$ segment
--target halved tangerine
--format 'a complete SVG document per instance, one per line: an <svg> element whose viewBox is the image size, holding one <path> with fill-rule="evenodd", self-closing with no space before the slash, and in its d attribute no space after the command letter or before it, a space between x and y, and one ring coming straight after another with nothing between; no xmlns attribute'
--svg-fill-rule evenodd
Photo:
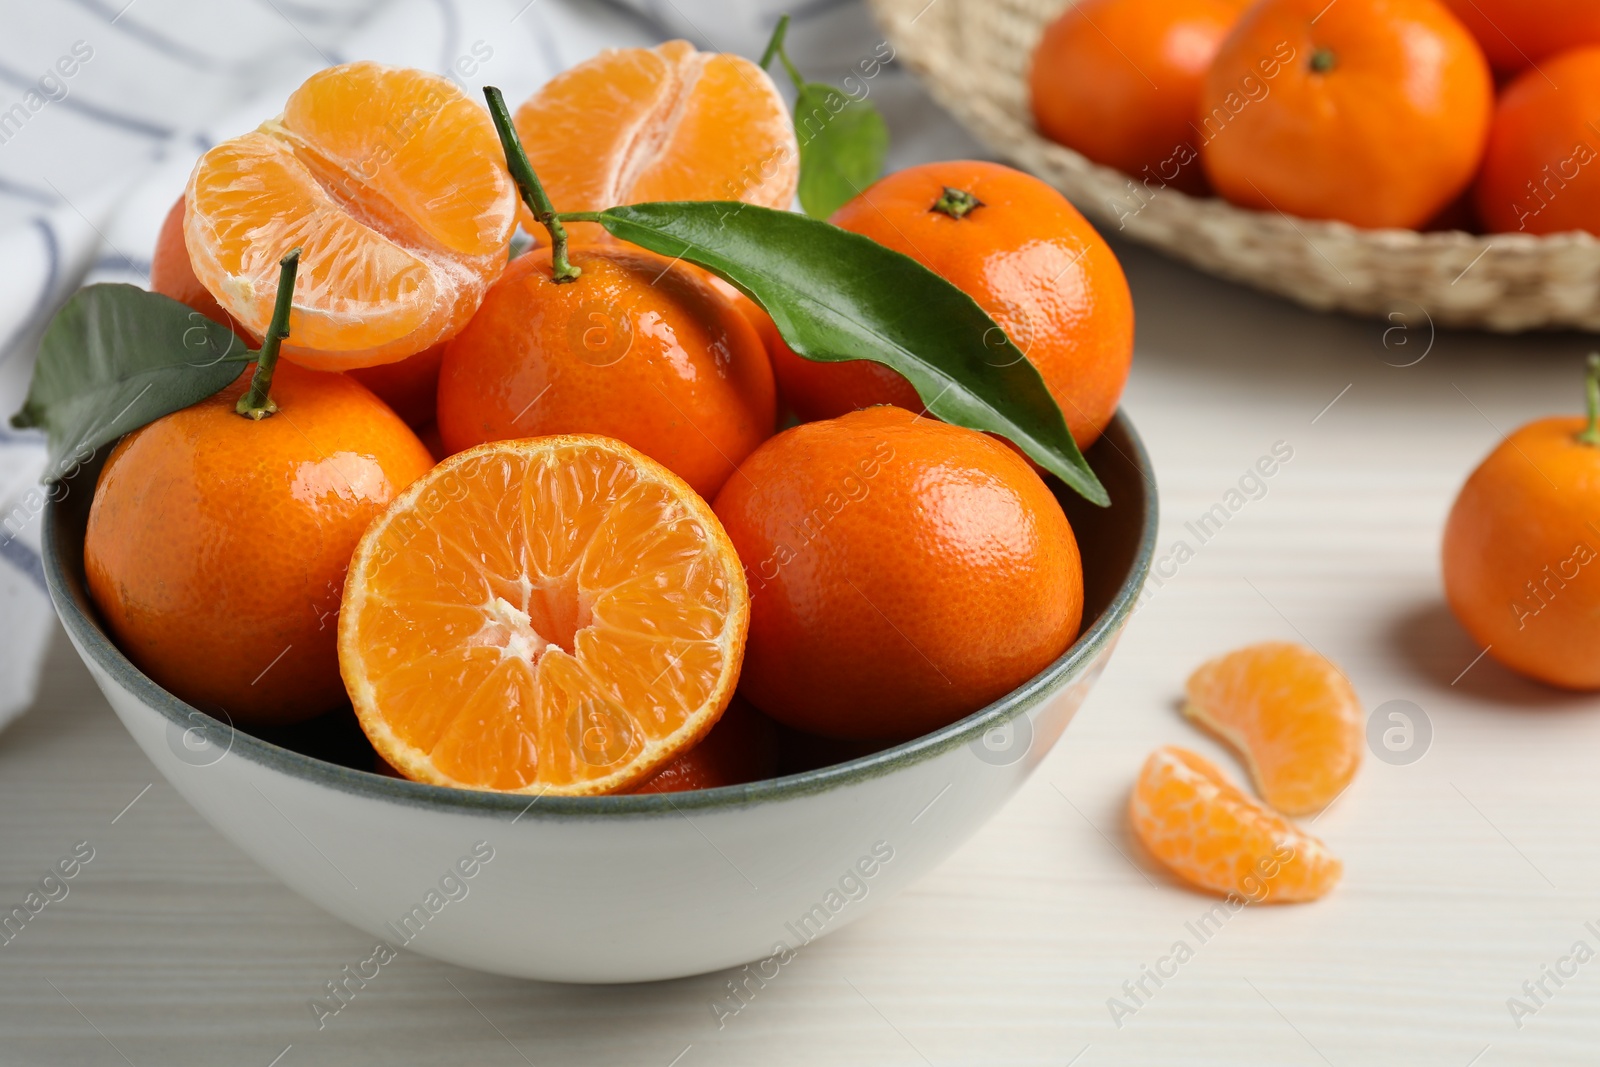
<svg viewBox="0 0 1600 1067"><path fill-rule="evenodd" d="M1342 875L1342 864L1323 844L1238 789L1215 766L1197 754L1175 746L1165 746L1152 753L1141 770L1130 799L1130 820L1138 837L1156 858L1186 882L1223 895L1236 895L1253 903L1306 901L1319 898L1332 889Z"/></svg>
<svg viewBox="0 0 1600 1067"><path fill-rule="evenodd" d="M733 54L699 52L688 41L673 40L651 48L609 49L553 78L517 109L513 124L553 204L560 211L591 211L640 202L668 200L729 200L777 208L789 208L798 186L798 144L788 109L768 74L749 60ZM579 223L574 233L591 239L601 231ZM531 215L523 208L523 227L537 233Z"/></svg>
<svg viewBox="0 0 1600 1067"><path fill-rule="evenodd" d="M732 697L748 627L749 599L741 564L713 511L681 479L635 450L608 437L571 435L493 442L454 455L410 487L368 529L351 560L339 619L340 668L360 722L378 754L409 778L441 785L536 794L586 795L624 790L665 765L711 730Z"/></svg>
<svg viewBox="0 0 1600 1067"><path fill-rule="evenodd" d="M345 370L397 361L455 335L476 309L486 288L503 271L516 218L516 196L490 116L447 79L429 73L359 61L315 73L291 95L282 114L249 133L214 146L197 162L186 191L184 233L195 275L228 313L256 337L265 331L273 309L279 258L294 246L304 248L284 357L319 370Z"/></svg>
<svg viewBox="0 0 1600 1067"><path fill-rule="evenodd" d="M1185 714L1233 745L1248 765L1262 797L1275 809L1290 815L1315 813L1333 801L1349 784L1359 767L1364 739L1362 709L1353 687L1335 665L1313 650L1289 642L1263 642L1205 662L1188 678Z"/></svg>

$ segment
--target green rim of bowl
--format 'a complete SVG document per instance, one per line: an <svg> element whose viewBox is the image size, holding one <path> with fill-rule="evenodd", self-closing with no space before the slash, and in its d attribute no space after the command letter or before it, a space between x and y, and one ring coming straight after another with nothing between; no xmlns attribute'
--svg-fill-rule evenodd
<svg viewBox="0 0 1600 1067"><path fill-rule="evenodd" d="M991 704L943 728L873 754L818 769L746 784L678 793L585 797L541 796L468 790L424 784L344 767L261 740L182 701L147 677L106 636L86 603L79 557L69 575L61 558L59 526L71 518L55 497L46 508L43 533L45 576L58 616L80 649L117 684L172 725L186 730L195 726L197 715L231 737L224 759L233 756L346 793L446 812L540 818L658 816L732 809L797 798L883 775L974 742L989 730L1029 710L1071 682L1114 640L1133 610L1154 556L1158 519L1154 477L1144 445L1129 419L1119 411L1101 439L1122 455L1139 477L1139 542L1126 575L1103 612L1058 659L1026 683Z"/></svg>

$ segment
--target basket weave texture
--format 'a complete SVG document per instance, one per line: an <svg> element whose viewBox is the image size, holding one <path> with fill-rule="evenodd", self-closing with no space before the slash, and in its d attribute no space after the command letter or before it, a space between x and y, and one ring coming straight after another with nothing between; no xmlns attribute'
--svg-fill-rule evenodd
<svg viewBox="0 0 1600 1067"><path fill-rule="evenodd" d="M1152 188L1038 134L1028 104L1027 70L1044 26L1072 0L867 0L901 60L917 74L935 99L991 150L1055 185L1105 232L1124 234L1206 271L1290 298L1311 308L1383 317L1397 311L1413 316L1419 306L1436 325L1513 332L1545 328L1600 330L1600 239L1583 232L1547 236L1375 230L1238 208L1220 199L1191 197L1173 188Z"/></svg>

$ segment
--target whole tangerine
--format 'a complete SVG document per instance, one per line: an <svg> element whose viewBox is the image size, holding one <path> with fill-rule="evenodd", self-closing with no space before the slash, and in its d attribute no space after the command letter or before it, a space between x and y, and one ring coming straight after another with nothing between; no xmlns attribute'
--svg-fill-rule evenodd
<svg viewBox="0 0 1600 1067"><path fill-rule="evenodd" d="M518 257L489 290L476 316L445 349L439 386L438 423L444 448L451 453L488 441L557 434L590 433L618 438L666 466L709 500L742 460L774 432L777 399L770 365L756 331L740 310L692 271L644 250L620 244L572 247L569 260L583 273L571 282L554 281L548 246Z"/></svg>
<svg viewBox="0 0 1600 1067"><path fill-rule="evenodd" d="M1443 579L1448 602L1457 620L1495 659L1516 672L1558 687L1585 690L1600 688L1600 549L1594 517L1600 514L1600 356L1589 357L1589 417L1552 417L1531 422L1514 431L1471 473L1452 506L1443 537Z"/></svg>
<svg viewBox="0 0 1600 1067"><path fill-rule="evenodd" d="M181 193L164 221L152 258L150 278L151 290L179 301L211 320L230 327L249 349L257 347L260 341L228 314L197 278L192 267L183 226L185 198ZM413 428L423 427L434 420L437 382L443 347L441 343L394 363L347 371L391 407Z"/></svg>
<svg viewBox="0 0 1600 1067"><path fill-rule="evenodd" d="M912 166L881 179L835 213L832 222L913 258L971 296L1038 369L1080 448L1095 441L1113 416L1129 372L1133 352L1134 312L1128 285L1114 252L1063 195L1033 176L999 164L979 161L952 161ZM873 404L894 404L919 412L923 406L908 382L897 373L863 361L821 364L799 358L778 340L772 358L781 393L802 419L827 419Z"/></svg>
<svg viewBox="0 0 1600 1067"><path fill-rule="evenodd" d="M1087 0L1070 6L1046 27L1032 57L1029 77L1030 103L1041 133L1101 164L1116 168L1156 189L1169 185L1195 195L1207 190L1193 125L1202 82L1217 50L1244 8L1240 0Z"/></svg>
<svg viewBox="0 0 1600 1067"><path fill-rule="evenodd" d="M1519 76L1505 89L1497 105L1483 165L1474 192L1479 215L1491 231L1543 234L1579 230L1600 234L1600 135L1594 123L1600 119L1600 45L1566 51Z"/></svg>
<svg viewBox="0 0 1600 1067"><path fill-rule="evenodd" d="M744 462L713 504L745 567L751 594L751 617L740 686L750 703L791 727L834 738L909 738L943 726L1003 696L1042 670L1065 651L1077 633L1083 606L1081 561L1073 531L1057 500L1024 458L986 434L920 417L894 406L876 406L830 420L802 424L773 437Z"/></svg>
<svg viewBox="0 0 1600 1067"><path fill-rule="evenodd" d="M1420 228L1444 208L1472 181L1487 137L1493 104L1493 81L1478 43L1437 0L1263 0L1244 15L1223 44L1206 78L1196 122L1204 167L1216 191L1239 206L1308 218L1340 220L1362 228Z"/></svg>
<svg viewBox="0 0 1600 1067"><path fill-rule="evenodd" d="M221 709L240 725L285 725L328 711L346 700L337 657L337 618L346 568L364 529L401 490L432 467L432 458L413 432L367 389L346 377L279 362L270 391L277 413L255 422L234 409L248 383L248 372L218 394L131 432L113 449L95 487L85 536L84 559L90 595L121 650L154 681L203 711Z"/></svg>
<svg viewBox="0 0 1600 1067"><path fill-rule="evenodd" d="M1570 48L1600 43L1600 7L1591 0L1444 0L1478 41L1495 70L1506 73L1515 73Z"/></svg>

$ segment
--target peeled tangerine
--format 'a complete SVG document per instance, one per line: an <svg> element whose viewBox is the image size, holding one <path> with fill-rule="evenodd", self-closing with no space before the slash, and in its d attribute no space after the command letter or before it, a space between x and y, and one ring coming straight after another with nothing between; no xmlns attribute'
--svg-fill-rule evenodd
<svg viewBox="0 0 1600 1067"><path fill-rule="evenodd" d="M186 191L184 235L195 275L228 314L253 336L263 335L273 310L280 257L298 245L303 250L285 358L320 370L345 370L395 362L449 338L463 327L505 265L516 218L516 195L488 112L444 77L362 62L332 67L316 73L290 96L281 115L208 151L195 166Z"/></svg>
<svg viewBox="0 0 1600 1067"><path fill-rule="evenodd" d="M1134 788L1129 809L1133 830L1152 854L1186 882L1223 895L1236 895L1254 903L1302 902L1319 898L1334 888L1342 874L1342 863L1321 843L1238 789L1213 765L1192 751L1167 745L1153 752L1142 768Z"/></svg>
<svg viewBox="0 0 1600 1067"><path fill-rule="evenodd" d="M667 765L708 733L729 704L741 663L749 618L749 599L740 561L711 508L677 476L619 441L573 434L483 444L447 459L408 489L367 529L350 563L339 619L339 662L356 714L378 754L407 778L441 785L532 794L582 795L624 791Z"/></svg>
<svg viewBox="0 0 1600 1067"><path fill-rule="evenodd" d="M1263 798L1281 813L1300 815L1321 811L1345 789L1359 768L1364 737L1361 705L1351 685L1337 667L1313 650L1287 642L1264 642L1207 661L1188 678L1185 714L1229 742L1247 763Z"/></svg>

